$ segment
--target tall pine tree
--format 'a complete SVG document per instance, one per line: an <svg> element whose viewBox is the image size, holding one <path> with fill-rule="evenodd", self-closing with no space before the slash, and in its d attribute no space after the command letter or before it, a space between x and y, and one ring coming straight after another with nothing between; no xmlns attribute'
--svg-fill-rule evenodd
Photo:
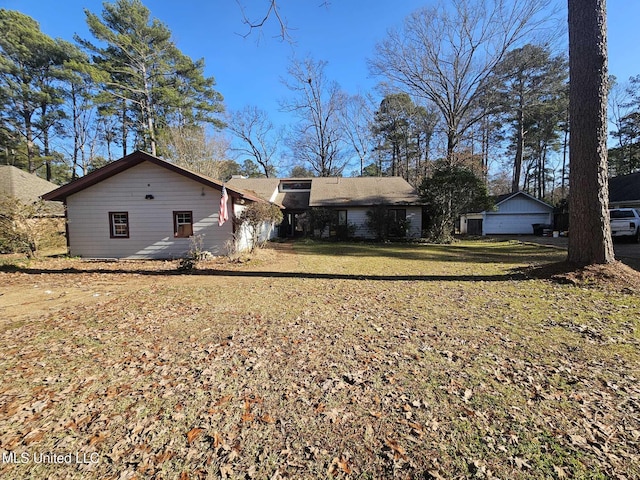
<svg viewBox="0 0 640 480"><path fill-rule="evenodd" d="M39 24L30 17L16 11L0 9L0 86L2 107L0 111L5 134L13 140L14 145L23 144L26 148L26 165L29 172L34 173L39 166L37 161L41 153L45 154L44 162L47 166L47 179L51 179L49 141L51 128L55 126L63 116L60 105L62 97L58 81L62 76L65 53L60 43L40 31Z"/></svg>
<svg viewBox="0 0 640 480"><path fill-rule="evenodd" d="M77 38L78 42L92 53L93 61L101 72L95 77L105 91L101 99L104 111L110 113L119 112L123 150L125 154L129 133L128 123L133 122L132 130L137 147L148 151L155 156L158 152L158 131L168 125L192 125L203 121L223 126L217 115L223 111L222 96L214 89L215 83L213 77L204 76L204 60L194 61L179 50L171 39L171 33L168 27L157 19L151 18L151 12L138 0L118 0L114 3L105 3L101 18L85 9L85 14L90 31L101 44L95 45L90 41Z"/></svg>

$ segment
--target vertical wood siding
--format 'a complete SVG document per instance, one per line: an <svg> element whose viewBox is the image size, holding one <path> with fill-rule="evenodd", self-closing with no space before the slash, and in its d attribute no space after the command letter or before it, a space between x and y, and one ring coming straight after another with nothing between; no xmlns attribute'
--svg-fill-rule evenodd
<svg viewBox="0 0 640 480"><path fill-rule="evenodd" d="M70 251L71 255L93 258L165 259L182 257L190 248L190 238L174 238L173 211L193 211L194 235L203 235L203 248L214 254L223 254L225 243L232 235L232 218L221 227L217 226L220 191L148 162L144 162L75 194L67 198ZM109 212L129 212L129 238L109 238ZM229 212L233 211L231 196L228 205ZM152 200L145 199L145 195L154 195Z"/></svg>

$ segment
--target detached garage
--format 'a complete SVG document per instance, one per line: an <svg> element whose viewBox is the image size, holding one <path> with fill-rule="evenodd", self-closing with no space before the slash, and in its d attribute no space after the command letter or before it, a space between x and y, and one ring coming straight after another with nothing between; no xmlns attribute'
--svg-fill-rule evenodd
<svg viewBox="0 0 640 480"><path fill-rule="evenodd" d="M475 213L469 213L461 216L460 225L461 234L480 235L525 234L533 234L533 224L553 224L553 207L546 203L524 192L518 192L496 197L494 210Z"/></svg>

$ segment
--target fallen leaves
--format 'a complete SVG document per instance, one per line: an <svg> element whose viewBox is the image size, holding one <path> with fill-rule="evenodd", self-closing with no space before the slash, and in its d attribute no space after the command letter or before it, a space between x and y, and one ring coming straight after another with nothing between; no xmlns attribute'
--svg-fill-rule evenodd
<svg viewBox="0 0 640 480"><path fill-rule="evenodd" d="M428 475L432 478L586 477L594 470L608 476L640 477L637 445L640 440L637 333L640 308L634 296L610 295L537 281L512 281L504 264L487 262L488 255L474 253L463 262L433 263L431 246L351 246L359 255L336 257L314 253L270 258L269 264L246 266L247 276L200 275L185 277L154 274L141 265L136 273L89 273L85 280L131 282L131 292L107 296L32 318L1 332L0 451L84 449L100 455L100 462L80 474L86 478L311 478L336 477L409 478ZM323 272L348 260L354 271L406 275L404 280L306 278L302 272ZM80 282L84 274L11 273L11 288L37 282L42 289L53 274L63 281ZM0 465L2 478L41 477L35 466ZM412 272L436 269L453 276L447 281L411 280ZM290 278L259 273L260 269L297 272ZM476 281L468 278L488 272L506 280ZM55 472L71 477L80 473L62 466ZM453 271L466 271L467 279L456 279ZM381 252L393 254L394 262L376 255ZM520 254L528 259L537 253L526 250Z"/></svg>
<svg viewBox="0 0 640 480"><path fill-rule="evenodd" d="M197 439L201 436L205 429L196 427L192 429L186 434L188 444L191 444Z"/></svg>
<svg viewBox="0 0 640 480"><path fill-rule="evenodd" d="M392 451L394 459L396 460L401 459L406 460L407 458L406 450L399 444L399 442L393 439L388 439L388 438L384 440L384 444Z"/></svg>

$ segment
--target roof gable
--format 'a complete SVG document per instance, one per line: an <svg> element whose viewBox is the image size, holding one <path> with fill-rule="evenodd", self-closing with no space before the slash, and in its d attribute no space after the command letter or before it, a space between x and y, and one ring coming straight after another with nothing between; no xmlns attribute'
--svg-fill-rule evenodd
<svg viewBox="0 0 640 480"><path fill-rule="evenodd" d="M552 210L554 208L547 203L527 193L522 191L518 191L518 192L502 195L495 198L495 206L498 208L508 202L520 196L530 201L535 202L548 209Z"/></svg>
<svg viewBox="0 0 640 480"><path fill-rule="evenodd" d="M42 199L49 200L63 201L69 196L81 191L146 161L154 164L207 186L222 190L223 183L168 162L141 151L134 152L89 174L44 195ZM262 199L243 191L228 187L227 189L230 196L247 199L253 201L262 201Z"/></svg>

